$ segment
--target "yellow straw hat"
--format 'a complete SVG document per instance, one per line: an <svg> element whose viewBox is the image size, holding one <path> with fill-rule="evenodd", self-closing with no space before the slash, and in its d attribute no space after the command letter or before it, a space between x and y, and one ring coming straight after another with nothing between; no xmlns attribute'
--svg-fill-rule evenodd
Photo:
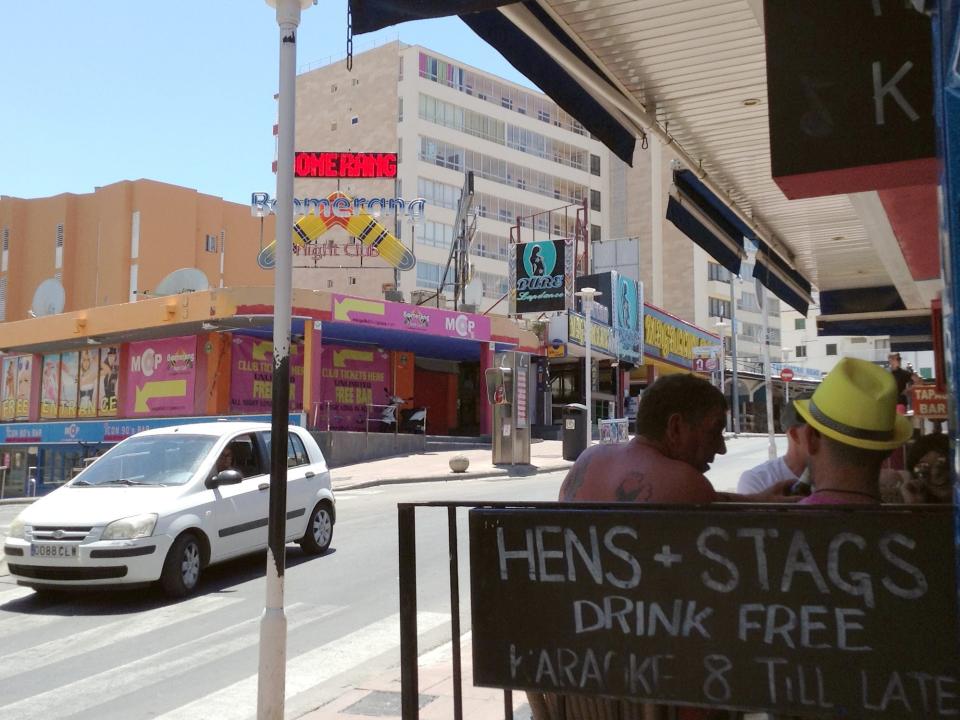
<svg viewBox="0 0 960 720"><path fill-rule="evenodd" d="M796 409L808 424L824 435L844 444L871 450L890 450L900 446L913 435L910 420L896 412L897 396L897 384L890 372L872 363L854 358L843 358L828 374L809 400L795 400Z"/></svg>

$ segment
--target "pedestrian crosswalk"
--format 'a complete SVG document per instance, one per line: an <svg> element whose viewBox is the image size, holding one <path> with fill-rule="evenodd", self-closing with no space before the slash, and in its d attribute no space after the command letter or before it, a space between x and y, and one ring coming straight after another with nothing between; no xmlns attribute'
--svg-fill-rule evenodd
<svg viewBox="0 0 960 720"><path fill-rule="evenodd" d="M157 718L161 720L246 720L255 717L257 688L256 659L260 629L260 603L228 592L211 592L177 603L141 602L132 613L124 603L102 608L80 597L62 596L50 602L32 598L32 590L0 583L0 720L45 720L91 718ZM365 669L370 661L399 649L399 616L393 613L361 627L350 624L350 607L297 601L286 606L288 638L323 637L323 641L312 645L289 640L285 693L290 700L352 670ZM448 613L419 612L418 629L423 633L449 624ZM297 705L288 701L287 718Z"/></svg>

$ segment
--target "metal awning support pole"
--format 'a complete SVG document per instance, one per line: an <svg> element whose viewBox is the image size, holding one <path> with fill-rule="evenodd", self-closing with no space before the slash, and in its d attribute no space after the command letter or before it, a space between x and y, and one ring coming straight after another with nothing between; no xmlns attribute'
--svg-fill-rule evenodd
<svg viewBox="0 0 960 720"><path fill-rule="evenodd" d="M401 676L401 707L403 720L417 720L419 716L418 689L417 589L416 580L416 551L415 506L410 504L398 503L398 512L399 598L400 602Z"/></svg>

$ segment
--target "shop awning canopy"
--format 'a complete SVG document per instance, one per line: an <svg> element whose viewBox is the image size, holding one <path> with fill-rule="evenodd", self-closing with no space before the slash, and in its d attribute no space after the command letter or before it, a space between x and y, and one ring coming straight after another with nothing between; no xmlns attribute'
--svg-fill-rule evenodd
<svg viewBox="0 0 960 720"><path fill-rule="evenodd" d="M803 62L836 40L827 32L813 33L793 54L796 67L769 58L765 29L780 16L765 19L765 13L794 12L789 3L763 3L758 0L725 0L721 3L679 3L674 0L646 0L642 2L574 2L570 0L529 0L510 4L489 0L350 0L357 33L417 18L457 15L623 160L631 160L633 139L645 132L657 136L732 215L750 229L759 247L756 277L787 304L802 311L810 301L810 285L823 292L893 285L907 309L928 308L943 284L927 259L937 251L935 185L888 187L846 189L817 185L807 190L822 197L788 198L772 176L771 134L784 138L781 116L771 110L771 90L802 77ZM869 3L823 3L808 12L826 14L819 20L811 15L812 27L838 27L849 34L850 23L837 25L833 13L860 13L868 23L874 16ZM917 29L912 8L892 3L882 14L905 13L897 22ZM849 112L831 116L849 133ZM927 121L933 109L924 106L916 109ZM859 66L843 70L859 79ZM868 181L875 176L867 168L859 175ZM869 55L850 51L851 58Z"/></svg>
<svg viewBox="0 0 960 720"><path fill-rule="evenodd" d="M820 293L820 314L817 320L818 334L828 336L890 336L891 351L933 350L931 311L927 309L907 309L894 286L882 286Z"/></svg>

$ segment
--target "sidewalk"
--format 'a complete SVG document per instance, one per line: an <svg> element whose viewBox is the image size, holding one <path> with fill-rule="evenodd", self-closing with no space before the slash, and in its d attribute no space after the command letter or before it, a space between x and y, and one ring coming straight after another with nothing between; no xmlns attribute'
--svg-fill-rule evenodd
<svg viewBox="0 0 960 720"><path fill-rule="evenodd" d="M334 491L342 491L379 485L439 481L492 477L525 476L568 469L573 463L562 459L562 440L536 440L531 443L530 465L494 465L492 461L492 451L487 449L443 451L404 455L339 467L331 470L331 478ZM466 472L457 474L450 470L449 461L455 456L464 456L471 461Z"/></svg>
<svg viewBox="0 0 960 720"><path fill-rule="evenodd" d="M384 720L401 720L401 693L400 670L397 666L356 686L329 703L299 716L298 720L369 720L372 716ZM418 664L419 716L422 720L448 720L454 717L454 702L452 658L452 644L449 642L420 656ZM504 717L504 690L474 687L472 677L471 632L461 637L462 702L463 718L467 720L484 720ZM516 691L511 694L515 720L528 720L531 716L525 692Z"/></svg>

